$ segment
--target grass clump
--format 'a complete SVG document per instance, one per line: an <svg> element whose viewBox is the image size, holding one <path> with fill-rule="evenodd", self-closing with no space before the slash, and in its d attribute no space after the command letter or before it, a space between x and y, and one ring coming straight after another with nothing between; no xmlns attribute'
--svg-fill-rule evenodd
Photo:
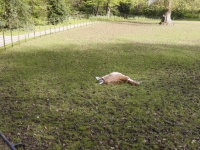
<svg viewBox="0 0 200 150"><path fill-rule="evenodd" d="M151 21L147 22L132 22L102 23L91 26L87 26L39 38L7 50L0 53L0 78L1 114L0 123L2 124L1 131L14 143L22 141L28 149L198 149L200 137L199 135L200 121L199 101L200 87L200 65L199 38L197 34L200 30L198 22L176 22L176 26L160 26ZM138 81L143 81L142 85L137 87L126 84L102 86L95 81L95 76L101 76L114 71L119 71Z"/></svg>

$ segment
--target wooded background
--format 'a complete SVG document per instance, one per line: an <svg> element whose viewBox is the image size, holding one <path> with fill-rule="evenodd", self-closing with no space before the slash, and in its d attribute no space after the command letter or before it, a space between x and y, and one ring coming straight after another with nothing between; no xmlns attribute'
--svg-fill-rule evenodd
<svg viewBox="0 0 200 150"><path fill-rule="evenodd" d="M169 0L0 0L0 18L1 20L0 25L4 24L5 27L9 27L9 24L18 21L22 21L26 22L29 21L33 21L37 24L41 24L41 21L45 18L60 18L61 21L64 16L71 14L85 14L102 15L106 15L108 16L113 15L122 16L126 18L129 15L149 17L154 17L156 18L161 17L166 6L165 3ZM172 0L172 19L200 20L200 0ZM152 6L150 4L153 2Z"/></svg>

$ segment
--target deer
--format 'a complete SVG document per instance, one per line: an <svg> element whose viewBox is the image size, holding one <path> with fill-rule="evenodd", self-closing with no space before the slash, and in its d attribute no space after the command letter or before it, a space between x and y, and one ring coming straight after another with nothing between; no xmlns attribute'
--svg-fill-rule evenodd
<svg viewBox="0 0 200 150"><path fill-rule="evenodd" d="M140 82L134 81L134 80L127 76L121 73L117 72L113 72L111 73L106 75L102 77L96 77L97 81L98 79L99 84L118 84L124 82L128 83L132 85L139 85L142 83Z"/></svg>

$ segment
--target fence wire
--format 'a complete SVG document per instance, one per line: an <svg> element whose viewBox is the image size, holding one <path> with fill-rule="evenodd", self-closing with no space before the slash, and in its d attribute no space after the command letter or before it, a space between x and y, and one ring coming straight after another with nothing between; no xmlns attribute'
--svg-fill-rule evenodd
<svg viewBox="0 0 200 150"><path fill-rule="evenodd" d="M156 19L154 18L149 18L134 16L127 15L117 16L105 16L101 15L95 16L87 14L83 14L79 15L75 14L77 15L70 15L60 18L53 18L45 19L38 21L28 21L24 22L20 21L15 21L9 22L9 26L4 19L0 19L0 48L4 47L5 51L8 46L12 46L12 47L16 44L20 45L21 41L27 41L27 39L32 38L40 37L43 35L51 34L70 29L88 25L96 23L102 21L118 21L129 20L134 19L132 20L137 20Z"/></svg>
<svg viewBox="0 0 200 150"><path fill-rule="evenodd" d="M5 51L8 45L13 47L15 43L16 44L20 44L20 41L24 41L26 42L28 38L33 38L40 37L43 35L51 34L70 29L97 23L98 20L94 17L90 15L69 15L71 16L66 16L63 18L55 18L45 19L39 22L32 21L26 22L14 21L10 23L7 25L6 21L2 19L0 19L0 47L4 47Z"/></svg>
<svg viewBox="0 0 200 150"><path fill-rule="evenodd" d="M51 34L70 29L88 25L96 23L102 21L121 21L129 19L140 20L150 19L146 18L134 16L123 16L125 15L119 16L106 16L100 15L96 16L87 14L82 14L76 15L78 14L74 15L69 15L64 17L56 18L46 18L42 20L32 21L28 21L24 22L20 21L16 21L9 22L9 26L6 21L0 18L0 48L4 47L5 51L8 46L12 46L12 47L16 44L20 45L21 41L27 41L27 39L32 38L40 37L43 35ZM156 18L151 18L154 19Z"/></svg>

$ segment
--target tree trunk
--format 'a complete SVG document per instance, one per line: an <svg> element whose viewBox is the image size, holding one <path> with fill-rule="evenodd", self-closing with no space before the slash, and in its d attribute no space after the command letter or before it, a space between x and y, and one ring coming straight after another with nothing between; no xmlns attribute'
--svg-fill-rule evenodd
<svg viewBox="0 0 200 150"><path fill-rule="evenodd" d="M161 22L158 24L162 25L160 24L174 25L173 21L171 19L171 10L167 10L163 15L161 19Z"/></svg>
<svg viewBox="0 0 200 150"><path fill-rule="evenodd" d="M106 16L110 17L110 11L109 2L107 2L106 9Z"/></svg>
<svg viewBox="0 0 200 150"><path fill-rule="evenodd" d="M172 13L171 4L171 0L168 1L168 7L167 5L163 15L161 19L161 22L158 24L165 24L170 25L174 25L173 21L171 19L171 11Z"/></svg>
<svg viewBox="0 0 200 150"><path fill-rule="evenodd" d="M95 16L98 16L99 8L99 6L97 6L96 10L93 6L93 11Z"/></svg>
<svg viewBox="0 0 200 150"><path fill-rule="evenodd" d="M107 10L106 16L110 17L110 7L108 5Z"/></svg>

